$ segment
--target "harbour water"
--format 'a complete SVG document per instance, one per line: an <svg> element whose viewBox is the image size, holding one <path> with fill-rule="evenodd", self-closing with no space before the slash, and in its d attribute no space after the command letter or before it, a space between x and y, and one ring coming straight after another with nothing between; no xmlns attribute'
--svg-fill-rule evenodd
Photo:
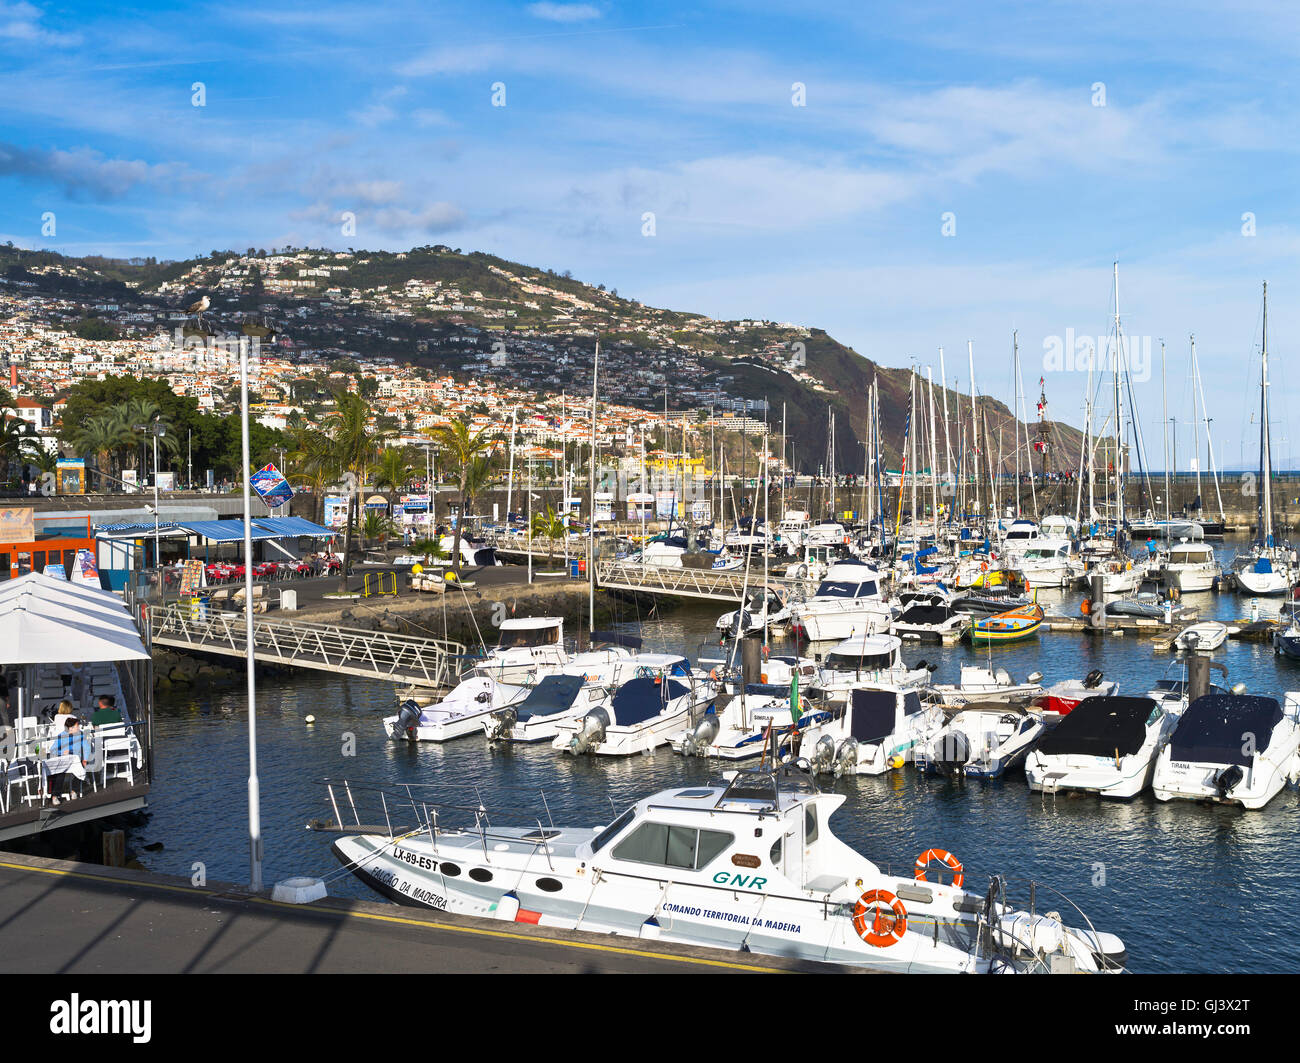
<svg viewBox="0 0 1300 1063"><path fill-rule="evenodd" d="M1160 804L1149 792L1129 802L1030 793L1019 771L994 784L920 776L910 768L881 777L823 778L822 786L847 797L831 823L842 840L906 877L917 854L934 845L954 852L965 865L967 887L982 892L991 872L1009 875L1012 899L1026 905L1030 878L1062 891L1097 924L1124 938L1136 972L1278 972L1300 970L1300 944L1290 922L1300 902L1300 795L1290 786L1261 812L1178 801ZM259 757L267 882L297 874L328 876L332 894L376 899L370 891L341 869L330 853L331 836L305 830L307 820L327 814L322 778L438 784L444 801L486 805L499 823L544 821L588 826L606 822L634 800L665 786L702 781L720 768L661 749L653 758L573 758L541 747L490 746L478 735L442 745L392 743L379 721L395 707L392 685L305 672L258 681ZM191 877L198 862L210 880L246 881L248 873L246 703L241 687L169 698L158 705L156 719L157 772L149 825L134 832L134 848L161 841L164 849L141 854L149 869ZM906 646L905 658L939 663L938 680L955 679L961 661L993 661L1017 677L1040 670L1048 683L1100 669L1127 694L1144 693L1178 658L1137 637L1045 633L1032 643L992 648ZM1253 694L1300 690L1300 665L1275 656L1271 645L1230 641L1213 656L1228 666L1227 683L1243 682ZM623 625L645 637L647 647L695 654L712 636L720 605L694 605L660 619ZM1250 600L1237 594L1186 595L1207 620L1246 617ZM1039 592L1044 608L1078 614L1079 593ZM1259 599L1260 616L1276 615L1281 602ZM1065 909L1040 890L1039 910Z"/></svg>

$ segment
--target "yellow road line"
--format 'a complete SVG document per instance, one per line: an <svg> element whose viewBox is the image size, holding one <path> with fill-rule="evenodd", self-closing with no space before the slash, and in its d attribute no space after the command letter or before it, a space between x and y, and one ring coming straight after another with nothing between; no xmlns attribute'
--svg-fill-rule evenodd
<svg viewBox="0 0 1300 1063"><path fill-rule="evenodd" d="M529 943L541 943L576 949L759 973L778 973L778 969L727 961L665 954L631 948L526 935L504 930L457 926L434 921L366 912L347 912L307 907L310 912L377 921L399 925L418 926L445 931L495 937ZM251 895L241 898L234 898L224 891L209 888L191 887L151 882L137 882L91 873L0 862L0 869L33 872L109 883L120 886L134 886L202 896L244 900L271 907L281 907L301 912L304 906Z"/></svg>

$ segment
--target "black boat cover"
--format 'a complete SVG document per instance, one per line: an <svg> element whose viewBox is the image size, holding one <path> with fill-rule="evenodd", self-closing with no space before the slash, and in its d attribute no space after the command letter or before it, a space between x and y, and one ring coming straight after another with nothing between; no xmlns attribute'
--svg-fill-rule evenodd
<svg viewBox="0 0 1300 1063"><path fill-rule="evenodd" d="M572 706L585 682L585 676L553 675L544 678L537 684L520 705L517 714L517 719L526 720L533 716L546 716L567 710Z"/></svg>
<svg viewBox="0 0 1300 1063"><path fill-rule="evenodd" d="M1099 756L1129 755L1138 751L1146 740L1146 723L1156 703L1151 698L1094 696L1084 699L1040 742L1039 751L1046 755L1062 755L1077 754Z"/></svg>
<svg viewBox="0 0 1300 1063"><path fill-rule="evenodd" d="M892 691L853 689L851 693L852 713L850 732L853 738L860 742L872 743L880 741L894 732L896 719L897 695Z"/></svg>
<svg viewBox="0 0 1300 1063"><path fill-rule="evenodd" d="M1173 761L1248 766L1252 763L1253 753L1247 756L1246 749L1263 751L1270 743L1273 730L1282 718L1282 710L1277 700L1264 696L1208 694L1197 699L1182 715L1170 745L1170 754Z"/></svg>
<svg viewBox="0 0 1300 1063"><path fill-rule="evenodd" d="M910 606L903 611L896 620L894 624L909 625L940 625L948 621L954 614L954 610L946 605L930 605L917 603Z"/></svg>
<svg viewBox="0 0 1300 1063"><path fill-rule="evenodd" d="M656 677L652 678L636 678L627 682L617 690L611 702L616 725L623 726L644 722L659 714L667 703L689 693L689 687L677 681Z"/></svg>

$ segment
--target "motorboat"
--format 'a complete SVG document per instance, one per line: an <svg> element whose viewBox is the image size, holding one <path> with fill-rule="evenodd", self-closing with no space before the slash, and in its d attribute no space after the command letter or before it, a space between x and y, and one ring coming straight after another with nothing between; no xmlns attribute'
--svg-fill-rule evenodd
<svg viewBox="0 0 1300 1063"><path fill-rule="evenodd" d="M460 536L459 545L462 564L474 567L491 567L500 566L504 563L496 556L495 549L485 538L465 533ZM447 564L453 564L455 555L457 538L454 534L443 536L440 542L440 548L444 557L454 559Z"/></svg>
<svg viewBox="0 0 1300 1063"><path fill-rule="evenodd" d="M1036 602L997 614L973 619L969 631L969 639L974 644L1002 643L1023 640L1037 635L1043 621L1044 611Z"/></svg>
<svg viewBox="0 0 1300 1063"><path fill-rule="evenodd" d="M1114 681L1106 681L1101 670L1095 669L1087 674L1083 680L1066 680L1060 681L1047 688L1042 695L1034 699L1033 706L1046 714L1053 713L1060 717L1066 715L1087 697L1100 696L1115 696L1118 692L1118 683Z"/></svg>
<svg viewBox="0 0 1300 1063"><path fill-rule="evenodd" d="M1154 796L1163 801L1179 798L1238 804L1248 809L1262 809L1288 782L1300 779L1300 693L1286 693L1283 705L1271 697L1231 694L1211 694L1197 698L1182 715L1171 740L1158 757L1152 781Z"/></svg>
<svg viewBox="0 0 1300 1063"><path fill-rule="evenodd" d="M517 704L529 694L526 686L502 683L485 676L471 676L463 680L445 699L422 706L411 700L404 702L396 715L383 718L384 730L391 738L401 740L443 742L482 731L484 720L493 712Z"/></svg>
<svg viewBox="0 0 1300 1063"><path fill-rule="evenodd" d="M1111 554L1091 558L1084 561L1084 570L1075 580L1088 590L1091 586L1092 577L1100 575L1102 579L1102 590L1104 595L1129 594L1138 590L1147 574L1145 565L1136 564L1130 557Z"/></svg>
<svg viewBox="0 0 1300 1063"><path fill-rule="evenodd" d="M497 644L475 665L470 674L493 679L500 683L517 684L535 675L539 668L557 668L567 663L569 658L564 646L563 617L528 617L524 618L504 618L500 624Z"/></svg>
<svg viewBox="0 0 1300 1063"><path fill-rule="evenodd" d="M1007 530L1003 539L1001 552L1004 560L1014 565L1032 545L1036 544L1041 537L1041 532L1038 524L1031 520L1014 520Z"/></svg>
<svg viewBox="0 0 1300 1063"><path fill-rule="evenodd" d="M507 707L490 712L482 717L482 725L489 739L528 743L555 739L560 721L583 717L591 710L604 707L610 700L609 687L602 683L589 681L585 674L553 674L541 678L522 700Z"/></svg>
<svg viewBox="0 0 1300 1063"><path fill-rule="evenodd" d="M781 743L798 727L804 729L831 720L836 710L820 698L812 699L801 693L793 693L788 686L782 691L771 685L750 685L740 694L732 695L720 711L706 712L695 726L672 737L668 742L673 750L686 756L739 760L762 756L772 735ZM797 697L798 718L792 708Z"/></svg>
<svg viewBox="0 0 1300 1063"><path fill-rule="evenodd" d="M1042 674L1036 672L1029 675L1024 682L1017 682L1005 668L988 668L965 664L961 666L958 684L933 684L925 691L930 700L949 705L960 706L972 702L987 702L1027 704L1031 700L1044 694L1044 689L1041 685Z"/></svg>
<svg viewBox="0 0 1300 1063"><path fill-rule="evenodd" d="M774 588L765 589L760 588L751 591L743 607L720 616L715 626L724 638L735 638L764 631L768 626L784 624L790 620L789 607L781 591Z"/></svg>
<svg viewBox="0 0 1300 1063"><path fill-rule="evenodd" d="M415 816L416 830L315 825L320 829L357 832L336 839L332 850L345 867L381 895L405 906L600 935L592 940L650 940L904 973L1118 972L1127 961L1123 941L1078 916L1088 929L1069 927L1057 914L1013 909L1004 876L993 876L988 890L963 891L965 872L952 853L941 857L953 881L936 881L931 849L909 862L913 877L890 875L833 834L831 819L846 797L822 792L803 764L785 763L736 773L706 784L675 785L638 801L607 825L580 828L542 826L535 818L507 828L502 814L487 815L477 800L444 807L406 789L368 793L355 783L329 785L331 806L350 809L343 792L362 795L364 815L372 822L391 807L399 818ZM1045 888L1030 883L1030 895L1046 896Z"/></svg>
<svg viewBox="0 0 1300 1063"><path fill-rule="evenodd" d="M1027 597L1011 595L1008 591L984 590L957 596L952 601L953 610L975 616L988 616L1031 605L1033 600Z"/></svg>
<svg viewBox="0 0 1300 1063"><path fill-rule="evenodd" d="M1167 588L1174 588L1182 592L1194 592L1210 590L1217 585L1222 575L1222 570L1212 547L1201 543L1183 541L1173 545L1157 562L1151 571L1151 577Z"/></svg>
<svg viewBox="0 0 1300 1063"><path fill-rule="evenodd" d="M1190 625L1175 638L1174 643L1178 649L1187 652L1208 652L1219 648L1227 638L1228 632L1226 625L1216 621L1207 621Z"/></svg>
<svg viewBox="0 0 1300 1063"><path fill-rule="evenodd" d="M1070 585L1083 566L1074 560L1070 540L1042 537L1024 549L1016 565L1016 570L1023 585L1026 589L1041 588L1062 588Z"/></svg>
<svg viewBox="0 0 1300 1063"><path fill-rule="evenodd" d="M1186 679L1163 678L1157 681L1153 687L1145 695L1160 705L1166 713L1176 719L1188 708L1190 688ZM1208 687L1208 693L1222 695L1230 693L1227 689L1211 683Z"/></svg>
<svg viewBox="0 0 1300 1063"><path fill-rule="evenodd" d="M863 563L842 561L832 565L812 597L804 601L793 602L790 607L792 627L796 633L812 641L842 640L856 634L871 634L887 630L894 619L893 610L880 594L880 577L877 570Z"/></svg>
<svg viewBox="0 0 1300 1063"><path fill-rule="evenodd" d="M1293 609L1289 614L1287 627L1274 633L1274 648L1276 653L1294 660L1300 660L1300 615Z"/></svg>
<svg viewBox="0 0 1300 1063"><path fill-rule="evenodd" d="M970 622L969 615L957 610L948 596L941 593L906 592L901 594L899 603L901 611L891 626L891 632L900 638L947 644L959 641Z"/></svg>
<svg viewBox="0 0 1300 1063"><path fill-rule="evenodd" d="M862 684L852 688L842 711L829 720L808 728L802 732L799 750L809 761L815 773L831 772L837 775L879 775L902 766L911 759L913 747L930 740L942 726L944 718L940 708L923 704L919 691L880 684Z"/></svg>
<svg viewBox="0 0 1300 1063"><path fill-rule="evenodd" d="M929 679L930 673L923 663L912 668L902 658L902 640L895 635L855 635L838 643L823 659L823 668L818 687L834 700L843 701L848 689L864 681L909 689L921 689Z"/></svg>
<svg viewBox="0 0 1300 1063"><path fill-rule="evenodd" d="M1047 734L1025 758L1025 773L1031 790L1055 793L1064 790L1078 790L1115 798L1132 798L1149 784L1157 755L1176 725L1176 717L1151 698L1113 696L1085 698Z"/></svg>
<svg viewBox="0 0 1300 1063"><path fill-rule="evenodd" d="M685 658L678 657L670 664L658 668L640 666L636 677L617 687L608 704L591 710L580 718L572 717L558 721L552 748L576 755L626 756L651 752L681 730L694 727L716 697L717 685L709 676L694 674Z"/></svg>
<svg viewBox="0 0 1300 1063"><path fill-rule="evenodd" d="M940 775L961 775L980 778L998 778L1021 761L1046 731L1043 715L1032 709L1013 708L1004 704L987 704L971 703L951 717L934 738L914 749L914 763L918 770Z"/></svg>

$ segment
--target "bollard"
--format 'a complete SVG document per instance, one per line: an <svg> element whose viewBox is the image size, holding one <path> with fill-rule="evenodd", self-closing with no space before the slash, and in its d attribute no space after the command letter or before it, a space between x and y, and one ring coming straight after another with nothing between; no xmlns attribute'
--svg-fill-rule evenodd
<svg viewBox="0 0 1300 1063"><path fill-rule="evenodd" d="M745 686L760 683L761 665L761 638L751 636L743 639L741 644L742 672L742 681Z"/></svg>
<svg viewBox="0 0 1300 1063"><path fill-rule="evenodd" d="M125 833L123 829L105 831L102 836L102 849L103 865L111 867L125 867Z"/></svg>
<svg viewBox="0 0 1300 1063"><path fill-rule="evenodd" d="M1094 574L1091 578L1091 600L1089 618L1091 625L1095 630L1104 631L1106 626L1104 589L1104 576L1100 574Z"/></svg>

